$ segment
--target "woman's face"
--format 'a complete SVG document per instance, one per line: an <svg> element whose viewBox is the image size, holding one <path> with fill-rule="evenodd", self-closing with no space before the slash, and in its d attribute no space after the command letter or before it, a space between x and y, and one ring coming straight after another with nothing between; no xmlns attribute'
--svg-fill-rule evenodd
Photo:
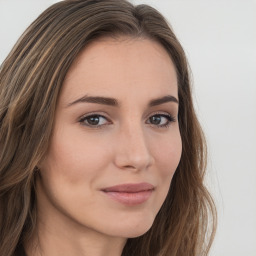
<svg viewBox="0 0 256 256"><path fill-rule="evenodd" d="M75 226L87 232L92 232L109 236L128 238L142 235L150 228L167 195L172 178L180 159L182 146L178 122L178 98L177 79L174 65L164 48L157 43L147 39L131 39L127 38L113 39L106 38L93 43L84 50L72 65L65 79L59 98L56 113L53 134L46 157L40 164L41 174L38 184L38 195L39 219L47 219L47 215L54 220L53 225Z"/></svg>

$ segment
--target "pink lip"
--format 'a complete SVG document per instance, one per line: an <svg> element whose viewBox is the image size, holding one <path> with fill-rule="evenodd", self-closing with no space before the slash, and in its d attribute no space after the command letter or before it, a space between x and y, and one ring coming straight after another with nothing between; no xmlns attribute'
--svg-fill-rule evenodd
<svg viewBox="0 0 256 256"><path fill-rule="evenodd" d="M154 186L148 183L142 183L134 184L130 183L128 184L122 184L102 189L103 192L111 198L121 203L128 205L137 205L142 203L148 200L154 189Z"/></svg>

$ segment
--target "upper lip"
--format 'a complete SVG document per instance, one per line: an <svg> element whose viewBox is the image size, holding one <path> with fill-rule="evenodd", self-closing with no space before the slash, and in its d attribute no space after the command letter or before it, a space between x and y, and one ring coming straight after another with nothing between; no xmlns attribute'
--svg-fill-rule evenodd
<svg viewBox="0 0 256 256"><path fill-rule="evenodd" d="M133 183L121 184L109 187L102 189L102 191L107 192L122 192L133 193L145 191L152 190L154 189L154 186L152 184L143 182L144 183Z"/></svg>

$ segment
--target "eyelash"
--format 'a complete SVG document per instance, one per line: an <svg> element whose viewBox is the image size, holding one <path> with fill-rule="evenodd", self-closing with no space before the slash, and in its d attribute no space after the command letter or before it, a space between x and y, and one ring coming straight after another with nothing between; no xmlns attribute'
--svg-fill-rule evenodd
<svg viewBox="0 0 256 256"><path fill-rule="evenodd" d="M172 123L176 121L175 117L169 114L157 113L155 113L148 118L146 123L158 128L168 128L171 124ZM103 127L104 126L109 125L112 123L102 124L98 125L100 124L93 125L88 123L89 118L103 118L108 122L110 122L110 120L104 116L100 114L88 114L90 115L83 116L83 117L79 119L79 123L84 126L86 126L95 129L99 129ZM159 125L155 124L152 124L148 123L148 120L153 117L160 117L168 119L166 120L168 121L164 124Z"/></svg>
<svg viewBox="0 0 256 256"><path fill-rule="evenodd" d="M159 125L155 124L151 124L151 125L156 127L159 128L168 128L171 124L172 123L176 121L175 117L171 115L166 113L167 114L160 113L156 113L152 115L148 118L148 120L153 117L162 117L167 119L167 122L164 124Z"/></svg>

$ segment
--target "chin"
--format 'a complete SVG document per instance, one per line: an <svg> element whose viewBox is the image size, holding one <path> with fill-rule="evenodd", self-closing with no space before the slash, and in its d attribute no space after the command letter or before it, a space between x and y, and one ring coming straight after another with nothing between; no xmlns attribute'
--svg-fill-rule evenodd
<svg viewBox="0 0 256 256"><path fill-rule="evenodd" d="M139 237L143 235L150 229L152 225L150 226L146 229L140 230L135 230L137 231L133 230L132 232L129 233L131 234L127 234L126 238L134 238Z"/></svg>
<svg viewBox="0 0 256 256"><path fill-rule="evenodd" d="M145 218L143 220L139 221L135 221L128 223L122 223L122 225L119 225L112 229L112 235L119 237L128 238L133 238L138 237L143 235L152 227L153 221L153 220Z"/></svg>

